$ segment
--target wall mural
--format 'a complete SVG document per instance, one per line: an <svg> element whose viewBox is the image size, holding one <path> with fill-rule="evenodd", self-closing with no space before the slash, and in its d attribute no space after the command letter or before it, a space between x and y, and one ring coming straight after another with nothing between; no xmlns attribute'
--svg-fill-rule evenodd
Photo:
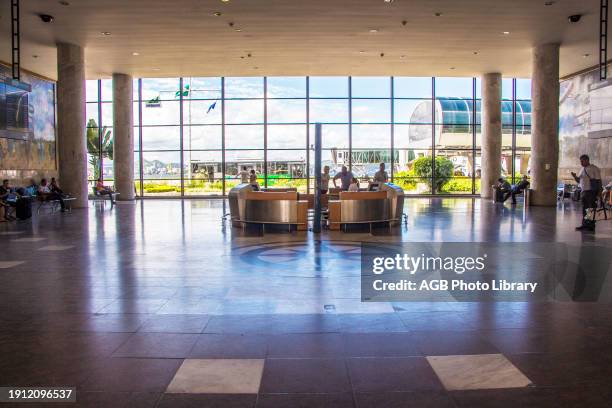
<svg viewBox="0 0 612 408"><path fill-rule="evenodd" d="M7 171L14 171L14 178L28 177L37 173L50 174L56 170L56 138L55 103L55 83L26 73L21 73L21 81L30 84L32 89L28 96L28 131L20 138L12 137L0 131L0 170L5 170L1 173L11 176ZM3 81L7 78L11 78L11 69L0 64L0 80Z"/></svg>
<svg viewBox="0 0 612 408"><path fill-rule="evenodd" d="M569 172L574 171L579 167L579 156L586 153L591 157L591 162L602 169L602 177L606 180L612 179L612 85L600 86L599 71L594 71L576 76L561 83L560 92L559 138L560 142L559 180L571 180Z"/></svg>

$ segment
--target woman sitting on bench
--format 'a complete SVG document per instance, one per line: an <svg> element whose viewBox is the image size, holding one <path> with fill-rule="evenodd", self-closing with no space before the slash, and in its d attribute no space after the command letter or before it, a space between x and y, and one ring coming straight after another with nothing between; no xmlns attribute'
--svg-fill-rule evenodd
<svg viewBox="0 0 612 408"><path fill-rule="evenodd" d="M116 204L115 203L114 198L114 193L113 189L104 185L102 177L101 177L97 180L96 185L96 193L102 196L104 195L108 195L112 205Z"/></svg>

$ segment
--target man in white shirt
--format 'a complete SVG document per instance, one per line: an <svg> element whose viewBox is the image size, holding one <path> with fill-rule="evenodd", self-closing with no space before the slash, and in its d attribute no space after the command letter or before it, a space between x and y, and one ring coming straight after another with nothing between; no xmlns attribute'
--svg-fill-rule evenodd
<svg viewBox="0 0 612 408"><path fill-rule="evenodd" d="M583 209L583 221L581 226L576 228L578 230L589 230L593 231L595 227L595 220L585 220L585 216L587 213L587 209L591 208L595 209L597 206L596 204L597 196L600 192L601 184L601 175L600 170L597 166L590 164L590 159L588 155L584 154L580 157L580 161L582 168L578 175L574 172L571 173L574 178L581 188L581 198Z"/></svg>
<svg viewBox="0 0 612 408"><path fill-rule="evenodd" d="M385 163L380 163L379 170L379 171L375 173L374 178L374 182L380 184L388 182L388 174L385 170Z"/></svg>
<svg viewBox="0 0 612 408"><path fill-rule="evenodd" d="M248 171L247 170L246 166L243 166L241 172L240 170L236 178L240 178L242 184L249 183L249 179L250 175Z"/></svg>

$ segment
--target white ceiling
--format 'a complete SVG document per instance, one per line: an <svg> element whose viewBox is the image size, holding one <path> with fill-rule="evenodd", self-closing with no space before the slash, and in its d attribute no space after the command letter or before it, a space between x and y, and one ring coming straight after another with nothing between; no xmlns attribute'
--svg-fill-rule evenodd
<svg viewBox="0 0 612 408"><path fill-rule="evenodd" d="M561 76L598 64L599 0L556 0L552 6L544 6L545 0L395 0L391 3L377 0L231 0L227 3L217 0L69 0L68 7L55 0L21 0L22 50L22 68L56 79L56 42L70 42L86 47L87 78L109 77L114 71L145 77L194 76L327 75L470 76L499 70L505 76L529 77L531 68L531 47L548 42L561 42ZM4 0L0 12L0 59L10 63L10 3ZM37 16L41 13L54 15L54 22L45 24ZM584 14L578 24L569 24L567 17L572 14ZM217 11L224 13L219 18L212 14ZM370 33L369 29L378 29L379 33ZM103 36L104 31L112 32L110 36Z"/></svg>

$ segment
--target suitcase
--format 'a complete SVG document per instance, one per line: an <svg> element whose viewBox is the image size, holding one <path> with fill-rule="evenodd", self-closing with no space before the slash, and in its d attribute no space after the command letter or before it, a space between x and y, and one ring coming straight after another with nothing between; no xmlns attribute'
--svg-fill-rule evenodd
<svg viewBox="0 0 612 408"><path fill-rule="evenodd" d="M16 201L15 216L20 220L26 220L32 218L32 204L30 199L25 198L21 198Z"/></svg>

